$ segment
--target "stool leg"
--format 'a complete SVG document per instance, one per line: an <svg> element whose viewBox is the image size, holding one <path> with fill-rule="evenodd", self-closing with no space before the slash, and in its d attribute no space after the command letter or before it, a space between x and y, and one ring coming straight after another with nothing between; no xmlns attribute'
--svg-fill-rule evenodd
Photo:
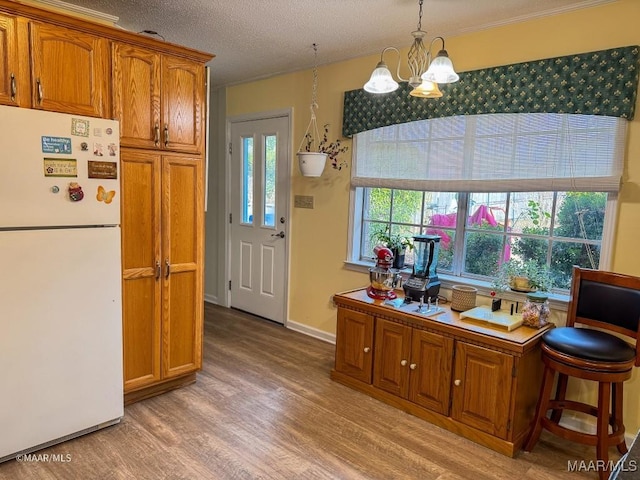
<svg viewBox="0 0 640 480"><path fill-rule="evenodd" d="M540 394L537 404L535 416L532 425L532 429L529 437L524 447L524 450L530 452L532 450L539 439L542 429L542 418L546 416L552 388L555 371L548 366L545 366Z"/></svg>
<svg viewBox="0 0 640 480"><path fill-rule="evenodd" d="M598 469L600 480L608 480L610 468L608 464L608 436L610 400L611 396L611 384L607 382L599 382L598 401L597 430L596 456L599 464Z"/></svg>
<svg viewBox="0 0 640 480"><path fill-rule="evenodd" d="M556 390L555 400L560 401L564 401L566 397L566 393L568 381L568 376L559 372L557 385ZM555 423L559 423L564 409L553 409L550 419Z"/></svg>
<svg viewBox="0 0 640 480"><path fill-rule="evenodd" d="M614 432L620 428L624 428L623 417L623 382L613 384L612 399L612 408L613 412L612 419L612 428ZM628 452L624 438L621 443L616 446L622 456Z"/></svg>

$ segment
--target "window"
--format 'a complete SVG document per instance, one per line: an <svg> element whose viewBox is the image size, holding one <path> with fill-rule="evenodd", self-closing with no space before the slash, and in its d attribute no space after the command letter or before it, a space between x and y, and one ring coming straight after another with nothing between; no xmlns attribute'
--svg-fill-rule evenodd
<svg viewBox="0 0 640 480"><path fill-rule="evenodd" d="M533 260L550 268L557 293L569 291L572 264L589 268L606 268L615 206L624 157L625 121L610 117L552 114L502 114L443 118L385 127L356 135L352 183L355 187L351 256L354 261L370 261L372 256L372 233L384 229L399 235L436 234L442 237L437 271L442 274L490 282L502 261L509 259Z"/></svg>
<svg viewBox="0 0 640 480"><path fill-rule="evenodd" d="M424 192L375 188L362 188L358 193L362 207L361 233L358 248L360 261L371 261L374 232L388 229L393 234L408 236L419 234L433 234L441 237L437 272L462 277L490 281L502 261L517 258L524 261L531 260L550 267L555 289L562 291L569 290L572 265L578 265L587 268L599 268L608 194L601 192L547 192L479 193ZM413 261L410 250L406 261Z"/></svg>

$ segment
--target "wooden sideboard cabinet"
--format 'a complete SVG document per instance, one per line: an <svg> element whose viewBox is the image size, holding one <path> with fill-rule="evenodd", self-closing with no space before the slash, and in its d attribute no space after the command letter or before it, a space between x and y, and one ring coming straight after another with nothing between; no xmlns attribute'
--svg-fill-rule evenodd
<svg viewBox="0 0 640 480"><path fill-rule="evenodd" d="M539 340L548 327L538 330L522 327L510 332L481 326L460 320L458 314L449 310L431 317L415 312L416 304L393 307L368 297L364 289L334 295L337 308L336 363L330 375L333 379L508 456L514 456L522 446L530 430L541 382L543 366L540 359Z"/></svg>

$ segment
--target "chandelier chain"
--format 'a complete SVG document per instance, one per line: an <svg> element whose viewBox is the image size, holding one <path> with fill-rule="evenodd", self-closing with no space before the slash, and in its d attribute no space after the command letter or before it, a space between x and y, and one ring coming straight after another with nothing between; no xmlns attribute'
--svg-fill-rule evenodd
<svg viewBox="0 0 640 480"><path fill-rule="evenodd" d="M423 1L425 0L419 0L419 19L417 27L417 30L420 31L421 29L421 22L423 14Z"/></svg>

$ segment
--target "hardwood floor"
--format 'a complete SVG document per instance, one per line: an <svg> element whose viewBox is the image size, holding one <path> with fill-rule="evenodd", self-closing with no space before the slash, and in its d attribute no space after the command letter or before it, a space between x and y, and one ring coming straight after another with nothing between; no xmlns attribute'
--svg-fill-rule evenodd
<svg viewBox="0 0 640 480"><path fill-rule="evenodd" d="M330 380L329 372L333 365L334 346L243 313L207 304L205 311L204 368L198 375L197 383L126 407L124 419L120 424L39 452L56 461L18 462L14 460L0 465L0 479L14 480L81 479L191 479L406 479L429 480L595 479L595 472L568 472L568 462L595 460L595 450L565 442L545 433L532 453L521 453L514 459L508 458Z"/></svg>

